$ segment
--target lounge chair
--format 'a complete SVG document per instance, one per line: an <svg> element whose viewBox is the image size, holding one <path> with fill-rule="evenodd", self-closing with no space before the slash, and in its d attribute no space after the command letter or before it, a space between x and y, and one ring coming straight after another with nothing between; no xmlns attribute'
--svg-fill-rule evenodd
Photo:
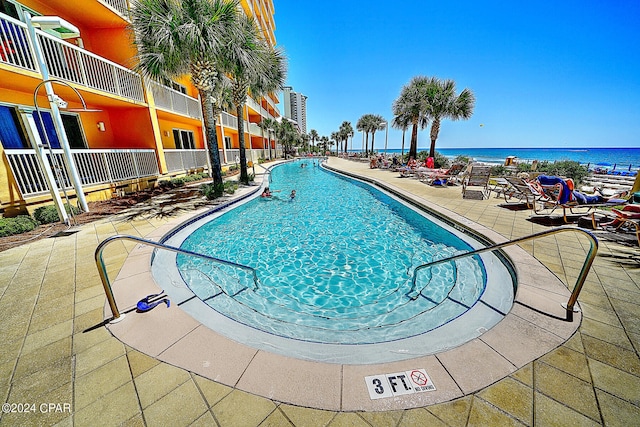
<svg viewBox="0 0 640 427"><path fill-rule="evenodd" d="M569 222L567 215L567 210L572 214L587 213L592 210L601 207L612 207L627 204L628 200L616 198L606 199L600 196L587 196L574 190L573 180L552 176L541 175L537 177L537 181L547 198L539 200L539 207L533 209L537 215L546 210L547 215L551 215L557 208L561 208L563 212L562 216L565 223Z"/></svg>
<svg viewBox="0 0 640 427"><path fill-rule="evenodd" d="M463 198L480 199L488 198L490 191L488 187L490 175L490 167L488 166L477 164L473 164L468 175L464 179L462 183L462 192Z"/></svg>
<svg viewBox="0 0 640 427"><path fill-rule="evenodd" d="M611 212L615 215L611 221L602 223L601 226L605 229L611 228L615 231L623 231L629 229L635 228L636 238L640 247L640 205L625 205L622 210L612 209ZM592 215L592 219L595 229L595 215Z"/></svg>
<svg viewBox="0 0 640 427"><path fill-rule="evenodd" d="M536 188L529 185L524 179L513 177L504 177L504 179L509 185L501 189L501 191L506 203L511 203L512 199L518 199L518 202L525 202L528 209L536 210L536 203L548 200L548 197L543 193L539 192Z"/></svg>
<svg viewBox="0 0 640 427"><path fill-rule="evenodd" d="M440 169L436 169L432 172L427 174L423 174L422 181L430 185L437 186L441 186L454 185L457 183L458 177L462 172L465 166L465 165L458 163L453 165L447 170Z"/></svg>

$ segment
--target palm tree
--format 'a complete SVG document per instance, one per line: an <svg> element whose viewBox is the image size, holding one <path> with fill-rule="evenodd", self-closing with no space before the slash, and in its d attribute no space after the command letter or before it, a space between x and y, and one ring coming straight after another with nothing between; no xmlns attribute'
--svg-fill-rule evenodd
<svg viewBox="0 0 640 427"><path fill-rule="evenodd" d="M370 131L372 135L372 140L371 151L373 154L374 150L374 146L375 132L379 130L383 130L385 125L382 123L385 123L385 119L381 116L379 115L375 115L371 114L369 120L369 125Z"/></svg>
<svg viewBox="0 0 640 427"><path fill-rule="evenodd" d="M283 147L285 154L285 159L289 153L293 153L293 147L299 143L299 133L296 126L294 126L293 122L287 119L283 119L276 128L276 134L279 140Z"/></svg>
<svg viewBox="0 0 640 427"><path fill-rule="evenodd" d="M365 142L364 146L365 152L365 156L369 155L368 154L368 137L370 128L369 123L370 114L366 114L362 116L361 116L357 123L356 124L356 129L359 131L364 132L365 136Z"/></svg>
<svg viewBox="0 0 640 427"><path fill-rule="evenodd" d="M311 141L312 145L312 151L315 152L315 141L318 140L319 136L319 135L315 129L311 129L311 130L309 133L309 137Z"/></svg>
<svg viewBox="0 0 640 427"><path fill-rule="evenodd" d="M134 34L137 51L137 70L146 77L155 80L163 78L172 79L189 73L193 83L200 95L206 137L212 168L213 183L219 185L223 184L212 100L212 95L219 73L220 52L223 44L236 34L238 27L238 1L210 0L183 0L179 2L170 0L133 0L131 9L132 19L131 27Z"/></svg>
<svg viewBox="0 0 640 427"><path fill-rule="evenodd" d="M395 115L394 111L394 117L392 120L392 126L393 128L402 130L402 142L401 157L405 156L404 155L405 141L405 135L406 131L411 123L410 118L406 115Z"/></svg>
<svg viewBox="0 0 640 427"><path fill-rule="evenodd" d="M319 137L323 147L323 151L322 155L325 155L326 153L329 142L329 138L327 136L326 136Z"/></svg>
<svg viewBox="0 0 640 427"><path fill-rule="evenodd" d="M350 121L344 121L343 122L340 127L340 131L339 131L341 138L344 143L343 148L343 152L347 154L347 151L348 139L353 136L354 131Z"/></svg>
<svg viewBox="0 0 640 427"><path fill-rule="evenodd" d="M475 103L475 97L472 91L466 88L457 96L455 92L455 82L452 80L441 80L435 77L430 78L426 88L425 104L426 108L425 112L432 122L430 133L431 142L430 147L429 156L434 158L436 141L439 133L441 120L447 118L453 120L468 119L472 116Z"/></svg>
<svg viewBox="0 0 640 427"><path fill-rule="evenodd" d="M430 79L423 76L418 76L413 78L408 84L403 87L399 96L394 102L392 106L392 111L394 115L394 122L412 124L412 131L409 154L410 157L417 158L417 148L418 128L423 129L428 125L429 118L427 117L425 104L426 94L426 88Z"/></svg>
<svg viewBox="0 0 640 427"><path fill-rule="evenodd" d="M253 19L242 15L239 19L241 31L225 45L223 52L223 69L232 77L232 96L236 109L236 113L238 120L238 128L240 160L240 181L247 185L249 181L246 159L243 111L250 90L253 97L258 98L268 93L281 90L285 80L285 60L281 51L270 46L262 39Z"/></svg>

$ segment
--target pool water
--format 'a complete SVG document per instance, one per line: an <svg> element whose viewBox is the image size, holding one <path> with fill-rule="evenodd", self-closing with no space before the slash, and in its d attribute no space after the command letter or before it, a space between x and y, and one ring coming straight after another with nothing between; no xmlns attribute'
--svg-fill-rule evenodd
<svg viewBox="0 0 640 427"><path fill-rule="evenodd" d="M463 340L471 339L499 321L510 308L513 298L513 283L509 281L503 289L487 293L487 262L491 269L502 269L497 283L511 277L501 262L491 255L470 257L420 270L414 281L414 268L434 260L472 250L480 244L464 234L433 219L368 184L340 176L320 167L317 160L310 159L282 164L272 169L270 186L275 195L270 200L258 197L207 220L181 237L183 248L254 268L258 279L249 271L182 255L177 256L176 262L181 278L195 295L217 313L219 319L225 319L221 333L233 336L234 324L243 325L261 334L259 339L248 339L253 346L274 337L300 342L344 346L358 346L402 341L403 349L412 337L421 337L455 321L456 334ZM459 319L475 306L483 306L474 312L473 318L482 317L483 321L466 325L467 332L459 332ZM449 338L449 332L443 332L445 341L423 352L459 345L458 338ZM315 348L302 357L313 359L320 350ZM298 194L292 201L288 195L294 188ZM485 292L491 301L483 301ZM414 347L425 347L423 341Z"/></svg>

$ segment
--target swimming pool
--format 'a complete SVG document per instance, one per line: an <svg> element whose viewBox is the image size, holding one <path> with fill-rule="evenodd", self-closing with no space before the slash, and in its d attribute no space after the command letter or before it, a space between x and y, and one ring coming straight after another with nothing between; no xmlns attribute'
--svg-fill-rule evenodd
<svg viewBox="0 0 640 427"><path fill-rule="evenodd" d="M255 268L257 282L252 271L203 261L195 258L158 253L153 265L154 275L170 296L187 303L180 305L208 326L222 334L251 346L305 359L345 363L375 363L430 354L459 345L478 336L501 320L513 304L514 285L510 269L497 256L489 255L476 256L422 270L414 277L414 269L424 263L483 246L470 236L434 218L430 218L390 195L367 184L326 171L312 159L287 163L273 168L271 178L275 197L269 200L259 197L182 227L166 242L183 248ZM296 199L289 200L291 189L297 189Z"/></svg>

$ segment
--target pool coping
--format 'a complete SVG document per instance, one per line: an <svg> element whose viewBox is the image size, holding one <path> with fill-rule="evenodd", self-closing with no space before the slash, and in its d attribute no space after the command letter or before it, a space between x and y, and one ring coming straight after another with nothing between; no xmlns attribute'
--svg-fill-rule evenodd
<svg viewBox="0 0 640 427"><path fill-rule="evenodd" d="M396 362L362 365L322 363L296 359L245 346L214 332L174 305L167 309L164 305L145 313L135 312L136 303L141 297L162 291L151 275L152 248L135 245L111 286L121 311L127 313L125 320L106 326L116 338L135 349L165 362L234 388L277 401L299 406L336 411L382 411L414 408L444 402L470 394L492 384L562 344L574 334L581 322L581 313L575 313L572 323L562 320L567 314L561 304L568 300L570 292L559 279L538 261L521 248L513 246L502 249L514 264L519 282L514 306L503 320L479 337L458 347L439 353ZM371 399L364 377L411 371L424 368L437 390L378 399ZM393 185L366 178L388 191L438 213L496 243L508 240L498 233ZM209 209L202 209L169 222L146 237L157 242L180 224L208 213ZM235 199L248 198L248 192L255 192L257 187L248 187L239 192ZM112 318L109 306L105 305L105 319Z"/></svg>

